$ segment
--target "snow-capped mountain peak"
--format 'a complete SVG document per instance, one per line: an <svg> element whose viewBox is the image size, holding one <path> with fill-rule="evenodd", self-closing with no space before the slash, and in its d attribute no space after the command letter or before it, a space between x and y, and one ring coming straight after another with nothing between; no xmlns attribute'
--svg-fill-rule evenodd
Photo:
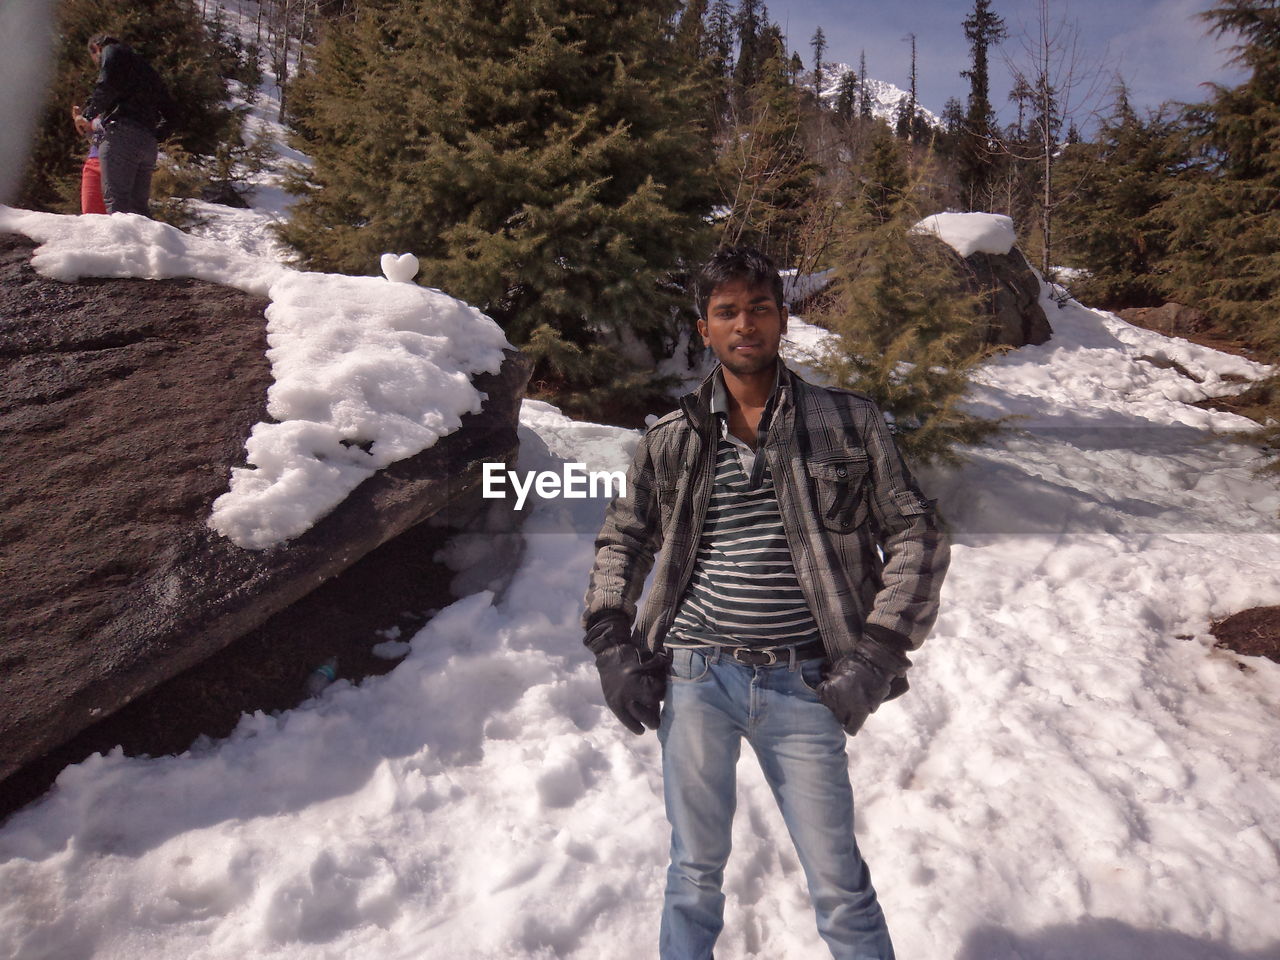
<svg viewBox="0 0 1280 960"><path fill-rule="evenodd" d="M889 82L868 77L866 83L871 102L871 111L874 117L893 123L896 119L900 103L909 97L909 93ZM842 62L824 63L820 95L823 102L832 108L836 104L845 75L852 75L856 85L858 77L858 69ZM940 117L917 102L917 110L932 127L942 126Z"/></svg>

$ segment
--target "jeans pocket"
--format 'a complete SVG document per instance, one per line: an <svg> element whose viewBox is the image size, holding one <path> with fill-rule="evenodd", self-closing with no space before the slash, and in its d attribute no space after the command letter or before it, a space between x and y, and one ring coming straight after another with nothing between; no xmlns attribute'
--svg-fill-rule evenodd
<svg viewBox="0 0 1280 960"><path fill-rule="evenodd" d="M710 662L704 651L692 648L677 648L667 648L671 656L671 663L669 673L671 679L684 682L697 682L703 680L709 672Z"/></svg>
<svg viewBox="0 0 1280 960"><path fill-rule="evenodd" d="M825 661L821 657L801 662L798 666L797 672L800 680L801 686L817 699L817 686L823 681Z"/></svg>

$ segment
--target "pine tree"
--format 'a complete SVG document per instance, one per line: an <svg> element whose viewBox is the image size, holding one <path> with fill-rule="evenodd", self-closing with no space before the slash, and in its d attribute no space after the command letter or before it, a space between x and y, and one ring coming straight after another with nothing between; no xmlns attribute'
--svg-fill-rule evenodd
<svg viewBox="0 0 1280 960"><path fill-rule="evenodd" d="M712 129L718 132L728 123L732 104L734 61L734 10L731 0L714 0L706 16L705 44L707 60L705 65L709 76L709 92Z"/></svg>
<svg viewBox="0 0 1280 960"><path fill-rule="evenodd" d="M906 36L911 45L909 88L907 97L900 100L896 111L895 122L895 132L900 138L908 140L915 140L917 132L917 61L916 36L913 32Z"/></svg>
<svg viewBox="0 0 1280 960"><path fill-rule="evenodd" d="M763 33L768 21L761 16L759 0L741 0L734 22L738 32L737 59L734 68L734 80L739 103L745 102L747 92L761 81L764 63L770 55Z"/></svg>
<svg viewBox="0 0 1280 960"><path fill-rule="evenodd" d="M901 139L907 140L911 135L914 112L911 106L909 97L901 97L895 107L893 127L895 135Z"/></svg>
<svg viewBox="0 0 1280 960"><path fill-rule="evenodd" d="M804 63L798 52L794 52L791 57L788 64L789 68L790 81L794 85L799 83L804 73Z"/></svg>
<svg viewBox="0 0 1280 960"><path fill-rule="evenodd" d="M734 12L731 0L714 0L707 15L707 38L710 48L710 54L720 73L727 78L731 76L734 68Z"/></svg>
<svg viewBox="0 0 1280 960"><path fill-rule="evenodd" d="M989 49L1007 37L1007 31L1003 19L991 10L990 0L974 0L973 12L963 21L964 33L970 44L971 67L960 74L971 82L965 118L965 127L960 150L960 179L967 209L976 209L984 204L990 188L992 169L990 144L995 137L995 115L990 101L989 78Z"/></svg>
<svg viewBox="0 0 1280 960"><path fill-rule="evenodd" d="M1210 101L1190 107L1183 116L1193 136L1194 158L1181 173L1176 188L1157 214L1169 229L1170 253L1161 263L1164 290L1171 299L1197 306L1239 338L1259 348L1265 356L1280 360L1280 5L1274 0L1220 0L1202 15L1216 37L1238 37L1232 61L1248 73L1244 82L1232 88L1213 84ZM1280 473L1280 377L1271 377L1240 398L1239 410L1264 425L1252 435L1269 457L1268 472Z"/></svg>
<svg viewBox="0 0 1280 960"><path fill-rule="evenodd" d="M857 109L858 99L858 84L856 75L851 70L844 73L840 79L834 106L836 114L843 120L847 122L852 121Z"/></svg>
<svg viewBox="0 0 1280 960"><path fill-rule="evenodd" d="M871 120L873 116L872 103L872 98L869 87L865 51L861 51L860 56L860 62L858 74L858 89L859 93L858 114L861 120Z"/></svg>
<svg viewBox="0 0 1280 960"><path fill-rule="evenodd" d="M441 0L363 1L356 24L328 31L317 52L315 71L299 80L295 89L296 143L315 163L293 187L301 197L282 233L312 267L362 274L373 272L384 251L412 251L423 264L419 279L478 306L499 323L515 343L556 338L606 361L599 348L602 331L630 329L658 349L670 347L670 317L683 299L668 278L704 254L709 240L704 224L712 199L710 142L701 113L707 97L674 37L677 4L586 2L570 6L534 0L454 6Z"/></svg>
<svg viewBox="0 0 1280 960"><path fill-rule="evenodd" d="M748 93L748 108L742 123L728 134L718 165L718 178L722 205L728 209L721 231L721 242L734 245L748 243L766 250L778 261L788 263L817 192L818 165L810 157L804 134L799 91L787 80L786 69L780 56L773 56L762 66L762 78Z"/></svg>
<svg viewBox="0 0 1280 960"><path fill-rule="evenodd" d="M952 256L937 238L912 232L920 213L901 144L884 128L873 145L859 188L843 205L836 256L836 279L816 319L836 334L836 343L821 365L837 385L867 394L889 415L896 439L905 456L914 461L959 460L955 446L979 442L999 429L999 424L974 417L960 409L974 369L986 354L971 347L978 298L964 293L951 265Z"/></svg>
<svg viewBox="0 0 1280 960"><path fill-rule="evenodd" d="M1061 207L1059 227L1068 262L1087 274L1070 285L1078 300L1109 309L1158 305L1162 300L1157 265L1167 252L1169 230L1155 212L1171 195L1179 172L1188 160L1179 148L1183 141L1175 123L1158 111L1142 119L1131 106L1126 88L1119 86L1111 115L1104 119L1093 141L1066 146L1055 174L1068 187L1071 199Z"/></svg>
<svg viewBox="0 0 1280 960"><path fill-rule="evenodd" d="M1214 86L1212 99L1189 110L1187 119L1197 136L1197 161L1182 175L1178 188L1162 208L1162 219L1170 228L1172 251L1162 265L1169 271L1165 287L1174 300L1194 304L1244 338L1280 349L1280 7L1275 0L1221 0L1203 15L1215 36L1236 35L1241 40L1233 49L1234 63L1248 71L1247 80L1235 87Z"/></svg>
<svg viewBox="0 0 1280 960"><path fill-rule="evenodd" d="M71 104L84 104L99 73L87 53L87 40L96 33L109 32L134 48L152 64L164 79L178 110L169 138L197 159L211 157L231 132L232 117L223 104L227 93L222 71L234 69L227 52L214 44L191 0L61 0L56 13L56 42L53 72L18 199L20 206L39 209L61 208L59 197L67 195L66 184L74 182L75 212L79 211L78 177L88 147L75 132L70 116Z"/></svg>
<svg viewBox="0 0 1280 960"><path fill-rule="evenodd" d="M941 117L944 132L957 135L962 131L965 116L963 103L957 98L951 97L946 101Z"/></svg>
<svg viewBox="0 0 1280 960"><path fill-rule="evenodd" d="M888 129L883 123L876 123L874 136L858 169L861 186L858 202L863 206L863 216L878 226L892 219L898 212L908 186L910 177L906 152L899 140L888 134Z"/></svg>
<svg viewBox="0 0 1280 960"><path fill-rule="evenodd" d="M1014 79L1014 84L1009 95L1009 101L1015 104L1017 108L1017 120L1008 138L1016 143L1021 144L1027 139L1027 128L1026 119L1028 111L1034 107L1035 94L1025 76L1020 73Z"/></svg>
<svg viewBox="0 0 1280 960"><path fill-rule="evenodd" d="M706 20L708 12L708 0L689 0L680 12L676 36L676 42L681 54L692 61L700 61L709 53Z"/></svg>
<svg viewBox="0 0 1280 960"><path fill-rule="evenodd" d="M813 80L815 96L821 98L824 75L823 70L823 60L826 49L826 37L821 27L819 25L810 41L814 56Z"/></svg>

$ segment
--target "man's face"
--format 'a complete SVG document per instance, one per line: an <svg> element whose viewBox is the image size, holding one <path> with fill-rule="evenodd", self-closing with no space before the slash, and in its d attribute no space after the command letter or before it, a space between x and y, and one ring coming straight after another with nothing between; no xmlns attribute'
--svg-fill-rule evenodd
<svg viewBox="0 0 1280 960"><path fill-rule="evenodd" d="M745 278L724 283L714 289L708 302L706 318L698 320L698 329L706 346L710 347L725 368L739 375L750 375L772 368L776 362L781 338L786 329L787 315L785 307L777 304L768 283L751 285Z"/></svg>
<svg viewBox="0 0 1280 960"><path fill-rule="evenodd" d="M95 66L100 66L102 47L95 45L90 45L88 48L89 54Z"/></svg>

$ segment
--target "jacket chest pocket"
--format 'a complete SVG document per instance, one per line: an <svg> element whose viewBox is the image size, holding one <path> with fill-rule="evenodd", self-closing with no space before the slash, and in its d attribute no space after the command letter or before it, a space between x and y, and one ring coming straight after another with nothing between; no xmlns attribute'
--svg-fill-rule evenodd
<svg viewBox="0 0 1280 960"><path fill-rule="evenodd" d="M813 486L820 520L828 529L839 532L850 532L866 522L869 514L868 486L869 464L865 454L851 453L811 460L806 463L806 470Z"/></svg>

